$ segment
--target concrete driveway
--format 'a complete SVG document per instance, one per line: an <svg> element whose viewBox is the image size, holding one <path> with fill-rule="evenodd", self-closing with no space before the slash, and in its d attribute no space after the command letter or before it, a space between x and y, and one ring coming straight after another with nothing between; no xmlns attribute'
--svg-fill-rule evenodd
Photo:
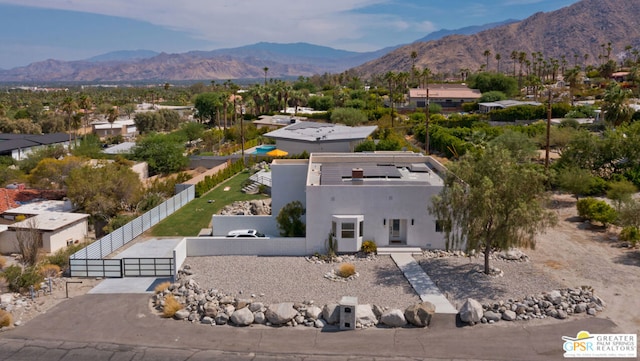
<svg viewBox="0 0 640 361"><path fill-rule="evenodd" d="M34 360L253 360L452 360L563 360L562 336L573 336L583 329L593 333L616 333L616 326L609 320L597 318L580 318L573 321L555 321L537 325L533 322L520 322L514 324L479 325L472 327L456 327L454 315L436 315L429 329L406 328L402 329L372 329L341 332L300 327L292 328L208 326L160 318L150 310L148 294L88 294L65 301L23 326L0 334L0 354L5 361Z"/></svg>

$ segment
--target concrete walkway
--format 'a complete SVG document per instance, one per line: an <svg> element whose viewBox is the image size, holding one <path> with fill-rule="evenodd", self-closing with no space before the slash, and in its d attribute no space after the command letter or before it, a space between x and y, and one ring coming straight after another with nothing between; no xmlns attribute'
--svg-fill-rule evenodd
<svg viewBox="0 0 640 361"><path fill-rule="evenodd" d="M430 302L436 306L436 313L455 314L458 312L454 306L450 303L416 261L411 254L405 253L392 253L391 257L396 264L403 273L416 292L417 292L423 302L426 301Z"/></svg>

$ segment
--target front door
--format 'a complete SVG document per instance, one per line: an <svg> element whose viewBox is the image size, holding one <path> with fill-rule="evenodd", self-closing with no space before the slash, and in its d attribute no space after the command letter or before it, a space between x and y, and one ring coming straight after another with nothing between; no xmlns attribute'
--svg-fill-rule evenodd
<svg viewBox="0 0 640 361"><path fill-rule="evenodd" d="M389 235L389 239L390 243L395 244L403 244L407 242L404 236L406 232L404 232L403 228L403 224L407 224L405 220L397 219L390 219Z"/></svg>

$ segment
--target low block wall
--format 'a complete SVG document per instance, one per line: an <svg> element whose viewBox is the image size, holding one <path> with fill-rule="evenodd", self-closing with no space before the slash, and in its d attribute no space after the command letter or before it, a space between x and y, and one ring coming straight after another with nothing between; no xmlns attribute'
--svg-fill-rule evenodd
<svg viewBox="0 0 640 361"><path fill-rule="evenodd" d="M236 216L216 215L212 215L212 231L213 236L226 236L229 231L240 229L255 229L262 233L273 236L278 236L280 233L277 227L276 218L270 215L260 216L250 216L240 215Z"/></svg>
<svg viewBox="0 0 640 361"><path fill-rule="evenodd" d="M238 238L216 237L203 237L191 238L185 238L186 244L187 256L191 257L233 255L277 256L303 256L307 255L306 248L306 238Z"/></svg>
<svg viewBox="0 0 640 361"><path fill-rule="evenodd" d="M188 240L184 239L183 240L179 242L173 250L174 266L173 274L175 275L179 274L177 272L182 266L187 256L187 241Z"/></svg>

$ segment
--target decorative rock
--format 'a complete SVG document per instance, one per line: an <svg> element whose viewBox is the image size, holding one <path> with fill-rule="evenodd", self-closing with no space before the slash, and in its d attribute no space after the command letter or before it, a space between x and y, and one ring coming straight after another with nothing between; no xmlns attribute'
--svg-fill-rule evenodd
<svg viewBox="0 0 640 361"><path fill-rule="evenodd" d="M10 293L5 293L0 295L0 304L10 304L13 300L13 295Z"/></svg>
<svg viewBox="0 0 640 361"><path fill-rule="evenodd" d="M324 328L326 325L325 321L322 319L317 319L314 324L314 327L317 328Z"/></svg>
<svg viewBox="0 0 640 361"><path fill-rule="evenodd" d="M202 318L201 323L203 324L207 324L211 325L214 324L214 319L210 317L206 316Z"/></svg>
<svg viewBox="0 0 640 361"><path fill-rule="evenodd" d="M566 319L568 316L567 312L566 312L563 310L557 310L557 316L555 316L559 319Z"/></svg>
<svg viewBox="0 0 640 361"><path fill-rule="evenodd" d="M502 316L501 315L500 313L489 310L489 311L484 312L484 319L485 317L487 321L493 321L495 322L500 320Z"/></svg>
<svg viewBox="0 0 640 361"><path fill-rule="evenodd" d="M178 320L182 320L188 318L190 314L190 313L188 310L182 309L180 310L179 310L174 314L174 318Z"/></svg>
<svg viewBox="0 0 640 361"><path fill-rule="evenodd" d="M259 324L264 324L267 322L266 317L264 313L259 311L254 313L254 323Z"/></svg>
<svg viewBox="0 0 640 361"><path fill-rule="evenodd" d="M473 325L474 324L480 321L483 315L483 311L482 306L479 302L471 298L468 298L461 308L459 312L460 318L462 321Z"/></svg>
<svg viewBox="0 0 640 361"><path fill-rule="evenodd" d="M260 302L253 302L248 306L250 311L255 312L263 312L264 310L264 304Z"/></svg>
<svg viewBox="0 0 640 361"><path fill-rule="evenodd" d="M218 312L218 308L216 304L211 302L209 302L205 304L204 308L204 312L205 316L211 317L214 318L217 316Z"/></svg>
<svg viewBox="0 0 640 361"><path fill-rule="evenodd" d="M229 316L225 313L219 313L215 318L215 323L218 325L226 325L229 320Z"/></svg>
<svg viewBox="0 0 640 361"><path fill-rule="evenodd" d="M561 303L562 301L562 296L559 290L553 290L547 294L547 298L552 304L557 305Z"/></svg>
<svg viewBox="0 0 640 361"><path fill-rule="evenodd" d="M372 308L374 313L379 319L385 311L385 308L382 307L378 305L373 305L374 306Z"/></svg>
<svg viewBox="0 0 640 361"><path fill-rule="evenodd" d="M310 307L306 309L306 317L314 321L318 319L322 313L322 309L316 306L310 306Z"/></svg>
<svg viewBox="0 0 640 361"><path fill-rule="evenodd" d="M517 314L516 316L516 312L510 310L506 310L502 315L502 319L508 321L512 321L516 320Z"/></svg>
<svg viewBox="0 0 640 361"><path fill-rule="evenodd" d="M407 322L415 326L420 327L424 327L429 326L432 317L435 313L435 305L429 302L423 302L421 303L412 305L407 308L404 313ZM480 316L476 322L480 321Z"/></svg>
<svg viewBox="0 0 640 361"><path fill-rule="evenodd" d="M378 320L372 309L371 305L367 304L362 305L356 305L356 323L360 323L364 327L375 326L378 322Z"/></svg>
<svg viewBox="0 0 640 361"><path fill-rule="evenodd" d="M231 315L230 319L233 324L240 326L246 326L251 325L254 321L254 314L246 307L238 309Z"/></svg>
<svg viewBox="0 0 640 361"><path fill-rule="evenodd" d="M405 318L404 314L401 310L397 309L393 309L385 312L381 315L380 319L380 323L390 327L403 327L407 325L407 321Z"/></svg>
<svg viewBox="0 0 640 361"><path fill-rule="evenodd" d="M322 314L322 316L326 323L331 325L336 324L339 322L339 306L336 304L328 304L323 307Z"/></svg>
<svg viewBox="0 0 640 361"><path fill-rule="evenodd" d="M293 319L297 315L297 311L293 307L293 302L286 302L284 303L273 304L269 306L265 314L266 317L269 322L275 325L282 325L287 323Z"/></svg>
<svg viewBox="0 0 640 361"><path fill-rule="evenodd" d="M595 308L590 308L587 310L587 314L592 316L596 315L596 311L597 312Z"/></svg>
<svg viewBox="0 0 640 361"><path fill-rule="evenodd" d="M577 313L581 313L586 312L587 308L587 304L583 302L578 304L577 304L574 309L574 312Z"/></svg>
<svg viewBox="0 0 640 361"><path fill-rule="evenodd" d="M253 301L250 299L237 299L235 303L235 307L236 309L240 309L248 306Z"/></svg>

